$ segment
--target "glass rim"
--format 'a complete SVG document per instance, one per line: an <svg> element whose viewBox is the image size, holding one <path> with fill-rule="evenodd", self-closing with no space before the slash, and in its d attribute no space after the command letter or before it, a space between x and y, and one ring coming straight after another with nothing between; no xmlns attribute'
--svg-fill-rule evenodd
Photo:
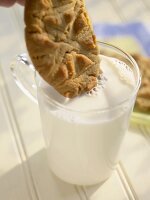
<svg viewBox="0 0 150 200"><path fill-rule="evenodd" d="M101 113L108 111L112 111L120 107L124 104L130 100L132 100L136 95L141 83L141 76L138 65L131 55L126 52L118 47L115 47L117 46L105 42L97 41L98 44L103 45L110 48L110 47L115 50L116 50L123 54L129 60L132 65L136 69L137 77L137 82L134 89L133 90L130 96L128 97L124 100L120 102L115 105L113 105L103 108L96 108L87 110L73 109L64 105L63 105L57 101L53 99L47 95L46 96L47 101L48 99L48 103L51 103L56 106L56 107L66 111L75 112L79 112L85 114L83 113L96 112L103 112ZM36 78L36 74L35 72L35 76ZM68 99L70 98L65 98Z"/></svg>

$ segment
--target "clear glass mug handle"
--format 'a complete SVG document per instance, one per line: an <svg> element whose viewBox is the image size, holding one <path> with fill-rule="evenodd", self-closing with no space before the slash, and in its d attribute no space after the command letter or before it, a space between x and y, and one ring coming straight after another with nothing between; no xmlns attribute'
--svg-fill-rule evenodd
<svg viewBox="0 0 150 200"><path fill-rule="evenodd" d="M27 54L23 53L24 54L17 55L15 59L11 62L10 67L13 77L17 85L25 95L29 97L31 100L37 104L38 104L37 95L37 88L35 79L36 71L34 67L29 60L27 56Z"/></svg>

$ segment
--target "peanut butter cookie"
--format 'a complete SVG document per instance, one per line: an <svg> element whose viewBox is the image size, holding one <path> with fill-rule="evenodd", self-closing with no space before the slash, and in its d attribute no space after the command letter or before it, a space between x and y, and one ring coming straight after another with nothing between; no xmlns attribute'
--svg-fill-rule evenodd
<svg viewBox="0 0 150 200"><path fill-rule="evenodd" d="M138 93L136 101L136 105L137 109L139 109L141 111L150 111L150 58L149 58L145 56L143 56L139 54L132 54L133 57L137 63L140 69L141 75L142 75L142 79L141 86Z"/></svg>
<svg viewBox="0 0 150 200"><path fill-rule="evenodd" d="M66 97L72 98L81 94L91 89L96 86L97 82L97 77L101 71L99 67L100 60L99 59L99 51L98 47L96 43L96 39L91 26L85 7L83 0L26 0L25 9L25 22L26 26L25 31L25 36L27 48L31 59L36 69L43 78L45 80L57 90L61 94Z"/></svg>

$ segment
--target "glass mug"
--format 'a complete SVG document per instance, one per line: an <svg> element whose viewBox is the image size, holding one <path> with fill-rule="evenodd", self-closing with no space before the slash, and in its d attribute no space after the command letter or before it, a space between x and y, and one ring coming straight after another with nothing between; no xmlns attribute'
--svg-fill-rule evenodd
<svg viewBox="0 0 150 200"><path fill-rule="evenodd" d="M136 95L140 85L141 80L138 66L131 56L114 46L102 42L98 42L101 50L101 54L113 55L126 62L127 62L133 71L135 78L137 84L129 96L127 96L125 100L114 106L111 106L105 109L96 109L92 110L89 104L89 109L85 111L71 109L66 106L64 101L68 99L61 96L36 73L32 65L24 54L17 56L11 67L12 72L16 82L20 89L34 101L38 103L40 111L43 131L49 166L51 170L56 176L65 181L73 184L82 185L92 185L104 181L110 176L118 161L118 153L126 131L128 128L129 119L135 102ZM52 91L56 94L54 96L50 95ZM37 92L37 98L35 97Z"/></svg>

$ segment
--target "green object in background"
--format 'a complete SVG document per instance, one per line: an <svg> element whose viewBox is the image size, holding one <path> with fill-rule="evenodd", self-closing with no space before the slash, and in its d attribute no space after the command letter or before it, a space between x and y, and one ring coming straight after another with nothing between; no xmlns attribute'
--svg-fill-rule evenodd
<svg viewBox="0 0 150 200"><path fill-rule="evenodd" d="M150 126L150 114L146 114L138 112L133 111L133 112L131 116L131 122L135 123L139 123L145 125Z"/></svg>

